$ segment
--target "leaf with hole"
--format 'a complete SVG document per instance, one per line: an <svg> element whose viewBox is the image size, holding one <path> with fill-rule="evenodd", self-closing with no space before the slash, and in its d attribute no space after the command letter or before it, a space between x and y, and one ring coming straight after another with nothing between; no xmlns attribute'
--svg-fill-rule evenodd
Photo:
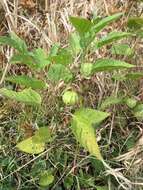
<svg viewBox="0 0 143 190"><path fill-rule="evenodd" d="M101 155L99 147L96 140L95 131L92 125L94 124L98 124L108 117L109 115L108 113L95 110L86 108L82 108L82 109L76 111L73 116L72 119L71 128L75 136L77 141L92 155L96 156L99 160L101 160L103 159Z"/></svg>
<svg viewBox="0 0 143 190"><path fill-rule="evenodd" d="M16 92L12 90L9 90L5 88L1 88L3 89L0 89L0 94L6 97L19 102L24 103L28 105L31 105L36 106L41 104L41 97L38 93L33 90L29 88L30 89L24 89L24 90L20 92Z"/></svg>
<svg viewBox="0 0 143 190"><path fill-rule="evenodd" d="M107 71L111 71L121 69L129 69L135 67L134 65L127 63L123 61L111 59L105 58L107 59L98 59L95 63L94 65L93 63L93 72Z"/></svg>
<svg viewBox="0 0 143 190"><path fill-rule="evenodd" d="M6 77L6 81L7 81L21 85L27 87L31 87L33 89L42 89L46 87L46 83L44 81L34 78L30 77L26 75L21 75L17 76L12 76Z"/></svg>

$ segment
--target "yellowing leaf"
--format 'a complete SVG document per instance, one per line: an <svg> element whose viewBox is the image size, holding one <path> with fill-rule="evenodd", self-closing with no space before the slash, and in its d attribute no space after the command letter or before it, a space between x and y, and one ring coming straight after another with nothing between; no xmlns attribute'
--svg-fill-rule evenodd
<svg viewBox="0 0 143 190"><path fill-rule="evenodd" d="M15 91L4 88L0 89L0 94L6 97L16 101L24 103L28 105L40 105L42 100L41 101L41 96L35 91L29 88L30 89L24 89L23 91L19 92L15 92Z"/></svg>
<svg viewBox="0 0 143 190"><path fill-rule="evenodd" d="M54 180L54 176L53 176L51 171L46 171L45 169L44 173L43 171L40 177L39 185L45 187L51 184Z"/></svg>
<svg viewBox="0 0 143 190"><path fill-rule="evenodd" d="M102 155L101 155L99 147L96 140L95 131L92 125L94 124L98 124L110 115L108 113L95 110L86 108L84 108L75 112L72 119L72 123L71 127L75 136L77 141L87 150L89 151L89 153L97 157L97 159L102 160L103 160Z"/></svg>
<svg viewBox="0 0 143 190"><path fill-rule="evenodd" d="M16 147L20 150L27 153L34 154L38 154L44 151L45 147L44 145L46 144L43 143L37 143L32 140L32 137L31 137L27 139L22 141L23 142L18 143Z"/></svg>

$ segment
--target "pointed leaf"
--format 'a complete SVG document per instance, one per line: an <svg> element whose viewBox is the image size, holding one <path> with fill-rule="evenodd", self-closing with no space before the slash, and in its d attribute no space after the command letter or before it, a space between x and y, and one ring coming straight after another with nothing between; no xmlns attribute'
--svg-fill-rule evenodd
<svg viewBox="0 0 143 190"><path fill-rule="evenodd" d="M114 21L120 18L123 14L121 13L116 13L116 14L106 17L101 20L95 25L94 26L92 30L94 30L96 33L100 31L109 24Z"/></svg>
<svg viewBox="0 0 143 190"><path fill-rule="evenodd" d="M127 37L131 35L130 33L124 32L112 32L110 33L106 36L99 40L96 45L97 45L97 48L100 48L105 45L109 44L113 42L121 39Z"/></svg>
<svg viewBox="0 0 143 190"><path fill-rule="evenodd" d="M32 137L29 138L25 140L24 140L16 145L17 148L22 151L30 154L38 154L44 151L45 147L44 145L46 144L42 143L37 143L33 142Z"/></svg>
<svg viewBox="0 0 143 190"><path fill-rule="evenodd" d="M74 134L77 140L85 149L89 151L89 153L95 156L100 160L102 160L102 156L101 155L100 150L97 143L94 129L92 125L93 124L98 124L110 115L107 113L94 110L86 108L84 108L75 112L72 119L72 123L71 127Z"/></svg>
<svg viewBox="0 0 143 190"><path fill-rule="evenodd" d="M1 88L3 89L0 89L0 94L6 97L16 101L24 103L28 105L40 105L41 103L41 97L38 93L33 90L29 88L30 89L26 89L20 92L16 92L12 90L9 90L5 88Z"/></svg>
<svg viewBox="0 0 143 190"><path fill-rule="evenodd" d="M112 59L101 59L97 60L93 66L93 71L96 72L105 71L109 71L121 69L127 69L135 67L134 65L127 63L126 62Z"/></svg>
<svg viewBox="0 0 143 190"><path fill-rule="evenodd" d="M6 81L10 81L10 82L22 85L26 87L31 87L33 89L42 89L46 87L46 83L41 80L36 79L28 76L26 75L20 75L18 76L12 76L6 77Z"/></svg>

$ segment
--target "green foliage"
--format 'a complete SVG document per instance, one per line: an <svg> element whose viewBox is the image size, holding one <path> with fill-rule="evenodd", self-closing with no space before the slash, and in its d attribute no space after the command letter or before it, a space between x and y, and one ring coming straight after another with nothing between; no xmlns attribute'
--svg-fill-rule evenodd
<svg viewBox="0 0 143 190"><path fill-rule="evenodd" d="M16 145L17 148L21 151L26 152L24 153L34 154L38 154L44 151L45 147L45 145L42 141L41 143L33 141L33 138L31 137L29 138L25 140L24 140Z"/></svg>
<svg viewBox="0 0 143 190"><path fill-rule="evenodd" d="M49 186L52 182L53 184L54 178L54 177L51 171L47 171L45 170L46 171L42 171L40 176L39 183L40 186L45 187Z"/></svg>
<svg viewBox="0 0 143 190"><path fill-rule="evenodd" d="M102 112L95 110L86 108L82 108L82 109L76 111L73 116L72 121L71 128L76 138L81 145L82 146L87 150L89 151L89 153L97 157L97 159L101 160L103 159L101 155L100 150L97 143L95 133L95 131L92 125L94 124L98 124L103 121L103 120L109 116L109 114L104 112Z"/></svg>
<svg viewBox="0 0 143 190"><path fill-rule="evenodd" d="M140 121L142 121L143 119L143 104L139 104L135 106L133 110L133 113L136 118Z"/></svg>
<svg viewBox="0 0 143 190"><path fill-rule="evenodd" d="M18 92L12 91L14 90L9 90L5 88L1 88L3 89L0 89L0 94L6 97L16 101L24 103L28 105L33 105L33 106L37 105L36 106L40 105L42 100L41 101L41 97L38 93L33 90L29 88L30 89L25 89L22 91Z"/></svg>
<svg viewBox="0 0 143 190"><path fill-rule="evenodd" d="M39 69L43 69L48 65L50 64L50 60L49 62L48 57L44 50L42 48L38 48L36 49L31 53L31 57L32 56L35 68Z"/></svg>
<svg viewBox="0 0 143 190"><path fill-rule="evenodd" d="M134 54L134 50L131 48L130 47L128 44L114 44L111 49L111 53L114 54L118 55L131 56Z"/></svg>
<svg viewBox="0 0 143 190"><path fill-rule="evenodd" d="M143 18L139 17L131 17L128 19L127 26L131 29L137 30L143 28Z"/></svg>
<svg viewBox="0 0 143 190"><path fill-rule="evenodd" d="M14 83L27 87L34 89L42 89L46 87L46 83L41 80L36 79L28 76L26 75L20 75L16 76L12 76L6 77L6 79L4 80Z"/></svg>
<svg viewBox="0 0 143 190"><path fill-rule="evenodd" d="M107 45L111 43L126 37L130 36L132 34L125 32L112 32L110 33L106 36L104 37L99 40L98 39L97 45L96 43L97 48L101 48L102 46Z"/></svg>
<svg viewBox="0 0 143 190"><path fill-rule="evenodd" d="M80 53L81 49L80 40L80 36L76 33L75 32L71 34L69 40L70 46L72 51L74 55L78 55L76 54Z"/></svg>
<svg viewBox="0 0 143 190"><path fill-rule="evenodd" d="M82 65L81 63L80 73L86 78L90 77L92 74L93 68L93 64L91 63L83 63Z"/></svg>
<svg viewBox="0 0 143 190"><path fill-rule="evenodd" d="M126 103L128 107L132 109L133 108L137 105L137 100L133 98L126 98L125 100L125 104Z"/></svg>
<svg viewBox="0 0 143 190"><path fill-rule="evenodd" d="M73 25L79 33L81 37L80 41L81 45L84 49L86 49L94 39L96 36L96 34L109 24L119 18L122 14L123 13L119 13L115 14L111 16L109 16L100 20L99 18L99 22L95 22L96 24L93 23L86 19L75 17L70 17L70 20Z"/></svg>
<svg viewBox="0 0 143 190"><path fill-rule="evenodd" d="M38 128L40 129L34 133L36 134L31 137L27 139L22 141L23 142L18 143L16 147L20 150L27 153L34 154L38 154L44 151L45 147L45 143L51 142L54 139L51 136L51 134L48 128L49 127L40 127L42 128Z"/></svg>
<svg viewBox="0 0 143 190"><path fill-rule="evenodd" d="M53 82L60 82L58 81L62 80L66 83L70 82L72 80L73 76L70 70L65 66L61 64L54 64L50 66L48 73L48 79L52 81Z"/></svg>
<svg viewBox="0 0 143 190"><path fill-rule="evenodd" d="M135 68L135 66L124 61L110 58L104 58L98 59L99 56L95 53L97 49L121 39L134 36L133 32L129 33L125 32L111 32L104 37L99 39L97 33L103 30L108 25L122 16L122 12L117 14L103 18L98 17L90 21L86 19L78 17L70 17L70 21L73 25L76 31L70 35L69 41L64 47L57 43L52 46L48 53L43 48L37 48L29 51L30 48L27 47L26 43L13 33L8 36L0 37L0 45L7 45L15 49L14 54L10 61L13 64L24 64L30 77L25 75L7 76L6 75L5 80L12 83L18 84L17 91L9 90L5 88L0 89L0 93L1 95L16 101L32 106L38 106L38 108L42 108L42 98L39 93L45 94L45 89L47 86L47 81L51 82L52 92L54 92L55 85L58 89L58 99L61 95L65 106L60 101L55 103L55 113L50 116L46 113L39 115L40 109L32 109L28 106L25 106L23 111L24 115L24 120L28 118L30 121L47 126L46 125L52 117L52 122L58 121L61 125L61 110L68 111L68 114L71 115L70 111L73 113L71 121L71 127L76 139L80 144L84 148L92 155L96 157L95 162L95 177L83 172L83 167L81 171L76 168L73 172L66 175L62 185L67 189L76 188L87 188L92 187L98 189L107 189L103 179L99 179L99 176L104 169L104 165L109 169L103 159L96 138L95 129L100 126L99 124L111 114L104 112L88 108L79 108L82 106L87 105L87 101L83 102L87 95L80 88L81 81L87 79L90 85L90 77L98 72L118 71L118 70ZM50 165L51 164L55 166L55 170L61 175L66 166L68 166L70 159L77 162L81 159L77 152L77 147L73 146L76 151L72 154L67 154L57 146L56 154L53 157L53 152L51 153L50 162L45 161L45 165L41 167L41 174L39 170L33 174L36 169L31 168L32 177L32 183L34 184L38 176L40 188L46 188L54 182L53 172L49 171ZM31 154L37 154L41 153L45 150L47 143L50 143L54 139L51 135L51 132L48 127L40 127L33 136L18 143L16 147L21 151ZM129 107L134 115L138 120L142 120L142 114L143 106L133 98L127 97L122 97L110 96L104 100L99 108L101 111L113 105L120 104L126 105L125 108ZM121 43L112 45L111 52L116 55L130 56L134 55L134 51L126 44ZM143 74L135 72L125 74L118 74L111 77L117 80L133 80L142 78ZM132 32L134 26L137 26L137 30L135 33L142 31L142 20L137 18L133 19L129 18L128 25ZM65 147L72 150L72 148L65 140L69 141L69 137L67 134L64 138ZM85 97L81 98L75 91L65 89L77 89L79 87L78 92ZM91 161L87 159L83 161L83 165ZM31 109L30 118L29 118L29 114L26 108ZM98 99L97 102L92 102L93 107L98 104ZM75 185L74 177L76 177L78 185ZM63 188L57 183L57 189ZM63 85L58 85L61 80ZM59 118L55 117L57 113ZM97 181L102 181L102 183L98 183ZM55 159L56 164L52 161ZM75 107L79 107L78 111ZM45 168L47 164L49 168ZM88 171L91 169L89 165ZM28 173L26 177L31 175ZM19 88L24 90L19 91ZM120 118L120 123L123 123ZM94 77L92 79L97 80ZM72 175L76 173L76 176ZM8 83L3 83L7 85ZM51 94L46 94L48 96ZM108 159L108 154L106 158ZM97 184L102 184L98 186Z"/></svg>
<svg viewBox="0 0 143 190"><path fill-rule="evenodd" d="M93 70L94 72L107 71L111 71L121 69L127 69L135 67L134 65L127 63L126 62L112 59L107 59L107 58L105 59L98 59L93 66Z"/></svg>
<svg viewBox="0 0 143 190"><path fill-rule="evenodd" d="M78 94L74 91L68 90L69 91L65 91L62 97L63 101L66 105L74 105L78 103L79 102L79 98Z"/></svg>
<svg viewBox="0 0 143 190"><path fill-rule="evenodd" d="M32 138L33 142L38 143L46 143L51 142L53 138L52 139L51 134L48 127L40 127L39 130L36 131L34 136L32 136Z"/></svg>
<svg viewBox="0 0 143 190"><path fill-rule="evenodd" d="M3 45L8 45L14 48L19 52L23 54L27 53L28 52L27 47L25 42L19 38L16 34L12 32L9 36L1 36L0 39L0 44Z"/></svg>
<svg viewBox="0 0 143 190"><path fill-rule="evenodd" d="M57 54L58 55L51 56L50 55L49 60L55 63L56 64L61 64L66 66L67 65L71 64L72 62L72 57L71 52L65 49L60 50Z"/></svg>
<svg viewBox="0 0 143 190"><path fill-rule="evenodd" d="M107 97L102 103L100 107L101 110L104 110L109 107L113 105L119 104L123 103L123 98L122 97L120 98L113 96L109 96L111 97Z"/></svg>
<svg viewBox="0 0 143 190"><path fill-rule="evenodd" d="M70 17L70 19L69 17L70 21L75 28L79 33L81 35L82 35L87 32L92 28L93 24L88 20L83 18L77 17Z"/></svg>
<svg viewBox="0 0 143 190"><path fill-rule="evenodd" d="M143 78L143 73L139 72L135 72L133 73L128 73L124 75L121 75L117 74L112 77L113 79L121 81L126 80L134 80L132 81L137 80Z"/></svg>

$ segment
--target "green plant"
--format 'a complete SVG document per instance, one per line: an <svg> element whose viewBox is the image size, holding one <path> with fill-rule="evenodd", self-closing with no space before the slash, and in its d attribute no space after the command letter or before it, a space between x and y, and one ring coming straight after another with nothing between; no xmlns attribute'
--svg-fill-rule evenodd
<svg viewBox="0 0 143 190"><path fill-rule="evenodd" d="M48 54L41 48L39 48L29 51L25 42L19 38L16 34L12 33L8 36L4 36L0 37L0 45L7 45L12 47L16 50L10 60L11 64L23 64L27 67L29 75L6 76L5 80L8 83L13 83L19 85L18 91L11 90L7 88L0 88L0 94L4 96L18 102L24 103L25 109L29 106L38 110L42 105L43 96L42 95L44 90L48 88L47 82L54 86L58 84L62 81L64 84L64 89L61 93L63 101L67 106L72 106L79 102L79 96L77 91L64 91L75 83L79 76L88 79L100 72L105 72L118 73L118 70L123 70L134 68L135 66L124 61L111 58L107 58L97 59L92 62L88 60L88 53L99 49L116 41L128 37L132 37L132 33L124 32L113 32L108 34L102 38L98 38L98 33L104 29L110 23L120 18L123 14L120 13L100 19L96 22L87 20L87 19L76 17L70 17L70 21L76 30L70 37L68 48L62 48L56 44L53 46ZM79 109L73 110L72 117L71 127L76 139L80 144L83 147L92 155L102 162L107 169L111 169L104 160L97 142L95 134L95 128L105 119L110 116L110 114L102 111L84 107L84 102L80 102ZM54 139L50 137L50 131L46 131L47 128L40 127L38 131L31 137L17 144L17 147L21 150L28 153L35 154L41 153L45 148L45 143L51 142ZM136 105L136 101L132 101L132 99L124 99L115 97L111 97L101 104L101 109L104 110L109 106L121 103L126 103L129 107L134 108ZM127 56L132 54L132 53L129 47L124 45L125 46L115 46L111 51L115 54L121 54ZM125 74L123 79L128 79L142 77L142 73L134 73L130 74ZM44 178L49 178L49 175L46 170ZM41 179L41 184L47 185L49 184ZM54 179L52 175L50 175L51 184ZM74 63L78 56L78 65ZM47 73L47 77L43 76L43 71ZM114 176L118 179L118 173ZM113 78L117 81L117 76ZM123 53L125 49L128 50ZM94 45L94 50L92 48Z"/></svg>

